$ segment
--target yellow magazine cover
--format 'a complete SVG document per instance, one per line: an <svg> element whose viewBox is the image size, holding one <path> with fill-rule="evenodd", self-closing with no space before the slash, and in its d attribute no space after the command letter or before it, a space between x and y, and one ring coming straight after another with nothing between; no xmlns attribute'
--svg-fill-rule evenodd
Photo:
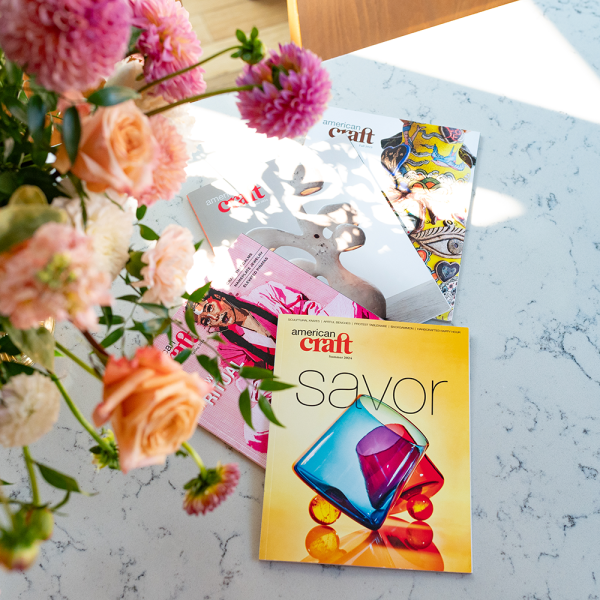
<svg viewBox="0 0 600 600"><path fill-rule="evenodd" d="M296 387L273 393L272 405L283 428L271 426L268 451L259 558L267 560L471 573L471 518L469 396L469 337L467 328L324 317L281 315L278 324L275 375Z"/></svg>

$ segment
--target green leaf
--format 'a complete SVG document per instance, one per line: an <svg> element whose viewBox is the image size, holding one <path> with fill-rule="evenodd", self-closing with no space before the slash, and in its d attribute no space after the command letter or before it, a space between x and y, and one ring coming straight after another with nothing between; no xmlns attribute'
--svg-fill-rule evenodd
<svg viewBox="0 0 600 600"><path fill-rule="evenodd" d="M279 391L295 387L293 384L289 384L279 381L272 379L263 380L259 386L259 390L270 391Z"/></svg>
<svg viewBox="0 0 600 600"><path fill-rule="evenodd" d="M196 357L200 365L219 383L223 383L218 363L218 359L216 357L211 359L206 355L197 355Z"/></svg>
<svg viewBox="0 0 600 600"><path fill-rule="evenodd" d="M180 364L182 364L188 359L191 354L191 349L185 349L177 355L174 359L174 360Z"/></svg>
<svg viewBox="0 0 600 600"><path fill-rule="evenodd" d="M140 36L143 31L143 29L133 26L132 26L128 45L127 56L131 55L131 54L135 53L138 40Z"/></svg>
<svg viewBox="0 0 600 600"><path fill-rule="evenodd" d="M196 251L200 248L203 242L203 240L201 240L194 244L194 247Z"/></svg>
<svg viewBox="0 0 600 600"><path fill-rule="evenodd" d="M0 480L0 485L13 485L13 483L10 483L5 481L1 479Z"/></svg>
<svg viewBox="0 0 600 600"><path fill-rule="evenodd" d="M8 318L0 317L0 321L5 331L10 337L13 343L25 354L35 362L41 365L50 371L54 371L54 337L46 328L42 327L35 329L21 330L13 327Z"/></svg>
<svg viewBox="0 0 600 600"><path fill-rule="evenodd" d="M104 338L100 343L104 348L106 348L117 342L123 335L125 331L124 326L116 329L111 333Z"/></svg>
<svg viewBox="0 0 600 600"><path fill-rule="evenodd" d="M257 28L255 27L254 26L251 32L250 39L250 40L254 41L258 36L259 32Z"/></svg>
<svg viewBox="0 0 600 600"><path fill-rule="evenodd" d="M239 409L242 416L244 420L252 430L254 428L252 424L251 413L251 404L250 397L248 389L246 389L239 395Z"/></svg>
<svg viewBox="0 0 600 600"><path fill-rule="evenodd" d="M242 30L238 29L237 29L235 34L237 39L243 44L245 43L247 39L245 34Z"/></svg>
<svg viewBox="0 0 600 600"><path fill-rule="evenodd" d="M193 332L196 337L199 337L196 330L194 313L191 305L188 304L185 311L185 321L190 331Z"/></svg>
<svg viewBox="0 0 600 600"><path fill-rule="evenodd" d="M5 96L2 101L11 114L19 121L27 126L27 111L25 105L17 99L9 96Z"/></svg>
<svg viewBox="0 0 600 600"><path fill-rule="evenodd" d="M136 295L132 294L130 295L126 295L118 297L117 296L117 300L120 300L128 302L137 303L140 297Z"/></svg>
<svg viewBox="0 0 600 600"><path fill-rule="evenodd" d="M13 377L20 374L32 375L34 373L35 369L29 366L18 363L10 362L4 362L0 363L0 367L3 372L4 382Z"/></svg>
<svg viewBox="0 0 600 600"><path fill-rule="evenodd" d="M74 478L48 467L38 462L35 462L44 480L50 485L58 489L89 495L82 491Z"/></svg>
<svg viewBox="0 0 600 600"><path fill-rule="evenodd" d="M92 93L88 98L88 102L97 106L107 107L116 105L126 101L138 98L139 94L131 88L122 86L109 86Z"/></svg>
<svg viewBox="0 0 600 600"><path fill-rule="evenodd" d="M241 377L248 379L273 379L274 376L272 371L265 369L257 367L245 367L245 366L240 369L239 373Z"/></svg>
<svg viewBox="0 0 600 600"><path fill-rule="evenodd" d="M0 337L0 353L4 353L10 356L14 356L19 355L23 352L14 344L8 335L3 335L3 337Z"/></svg>
<svg viewBox="0 0 600 600"><path fill-rule="evenodd" d="M165 331L171 322L170 318L161 319L163 318L156 318L141 322L134 320L134 325L128 330L139 331L144 334L148 334L153 336L161 333Z"/></svg>
<svg viewBox="0 0 600 600"><path fill-rule="evenodd" d="M130 257L126 265L126 269L129 274L138 279L142 279L141 269L147 265L142 260L143 252L139 251L131 251L129 255Z"/></svg>
<svg viewBox="0 0 600 600"><path fill-rule="evenodd" d="M107 326L107 333L109 332L112 326L113 322L113 314L111 306L100 306L103 314L102 320L103 320L102 324Z"/></svg>
<svg viewBox="0 0 600 600"><path fill-rule="evenodd" d="M204 285L196 290L191 294L189 296L189 300L192 302L197 303L203 300L208 292L211 286L211 282L209 282Z"/></svg>
<svg viewBox="0 0 600 600"><path fill-rule="evenodd" d="M125 319L121 316L117 315L113 315L112 318L112 325L124 323ZM107 325L107 322L104 316L99 318L99 323L103 325Z"/></svg>
<svg viewBox="0 0 600 600"><path fill-rule="evenodd" d="M69 159L72 165L76 162L81 134L81 125L78 112L75 106L70 106L65 112L63 116L62 133L62 137Z"/></svg>
<svg viewBox="0 0 600 600"><path fill-rule="evenodd" d="M15 63L11 61L5 59L4 69L6 70L8 82L13 85L19 85L22 81L23 76L23 72L19 66Z"/></svg>
<svg viewBox="0 0 600 600"><path fill-rule="evenodd" d="M275 415L271 405L264 395L263 397L262 393L259 398L258 404L260 409L269 421L280 427L285 427L278 420Z"/></svg>
<svg viewBox="0 0 600 600"><path fill-rule="evenodd" d="M28 128L33 139L36 144L40 144L43 138L46 114L46 108L42 98L38 95L34 95L29 101L27 108L27 112Z"/></svg>
<svg viewBox="0 0 600 600"><path fill-rule="evenodd" d="M213 340L219 343L225 343L225 341L220 335L216 334L215 334L211 336L207 339Z"/></svg>
<svg viewBox="0 0 600 600"><path fill-rule="evenodd" d="M140 234L142 238L151 241L158 240L160 236L150 228L145 225L141 224L139 224L140 230Z"/></svg>
<svg viewBox="0 0 600 600"><path fill-rule="evenodd" d="M0 173L0 191L8 196L9 196L19 187L19 183L16 174L9 171L4 171L6 172Z"/></svg>
<svg viewBox="0 0 600 600"><path fill-rule="evenodd" d="M0 253L9 249L13 246L30 238L41 225L51 221L61 223L67 222L68 218L66 211L49 206L39 205L25 205L21 204L4 207L0 211Z"/></svg>
<svg viewBox="0 0 600 600"><path fill-rule="evenodd" d="M147 211L147 207L146 205L142 205L137 208L136 213L136 218L139 220L143 219Z"/></svg>
<svg viewBox="0 0 600 600"><path fill-rule="evenodd" d="M64 357L64 355L59 351L55 349L54 354L55 357Z"/></svg>
<svg viewBox="0 0 600 600"><path fill-rule="evenodd" d="M163 306L158 304L138 302L140 303L138 305L155 314L161 317L165 318L169 318L169 312L167 308Z"/></svg>

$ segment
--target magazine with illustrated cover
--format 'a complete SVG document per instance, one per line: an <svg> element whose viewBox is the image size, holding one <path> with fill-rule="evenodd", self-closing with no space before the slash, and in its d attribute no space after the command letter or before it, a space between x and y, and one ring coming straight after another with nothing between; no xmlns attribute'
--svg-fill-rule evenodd
<svg viewBox="0 0 600 600"><path fill-rule="evenodd" d="M331 107L324 113L322 120L312 128L307 137L306 144L315 149L319 144L332 143L340 136L349 138L403 224L415 248L437 282L450 307L449 311L438 318L451 322L455 303L468 215L480 135L478 132L353 111Z"/></svg>
<svg viewBox="0 0 600 600"><path fill-rule="evenodd" d="M267 462L259 558L267 560L471 573L470 435L469 430L469 337L467 328L310 316L285 315L279 318L275 374L297 387L272 394L272 405L284 428L271 427Z"/></svg>
<svg viewBox="0 0 600 600"><path fill-rule="evenodd" d="M252 152L242 153L238 147L212 153L208 159L222 177L189 194L188 198L212 249L226 247L242 232L282 256L382 318L422 323L448 310L448 304L387 204L371 174L347 139L340 139L330 164L297 143L291 142L269 147L276 152L271 155L254 156Z"/></svg>
<svg viewBox="0 0 600 600"><path fill-rule="evenodd" d="M273 371L278 317L283 314L337 316L378 320L378 317L246 236L241 235L232 246L219 252L209 268L209 277L193 284L198 287L210 279L211 287L203 301L192 304L197 336L173 324L171 343L166 333L157 337L154 345L174 358L184 350L191 349L192 353L183 365L185 370L199 373L204 378L212 382L212 378L199 364L196 355L205 354L212 358L216 356L215 347L220 353L220 370L224 384L216 384L213 391L206 397L207 404L200 418L199 424L264 468L269 430L268 421L258 406L259 393L255 382L250 388L252 422L254 430L247 426L240 413L238 403L240 393L247 385L230 365L262 367ZM175 313L175 320L185 324L185 305ZM210 338L216 335L220 336L222 343ZM264 392L265 397L270 398L270 392Z"/></svg>

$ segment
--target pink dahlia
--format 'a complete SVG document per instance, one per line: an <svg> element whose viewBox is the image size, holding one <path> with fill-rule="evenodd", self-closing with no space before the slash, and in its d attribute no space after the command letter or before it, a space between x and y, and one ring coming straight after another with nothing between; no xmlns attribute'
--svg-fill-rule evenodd
<svg viewBox="0 0 600 600"><path fill-rule="evenodd" d="M141 53L145 55L144 75L146 82L151 82L199 62L202 52L199 41L191 26L188 13L179 1L167 0L132 0L134 15L134 25L144 30L137 41L137 47ZM167 102L172 102L203 93L207 86L201 75L205 72L200 66L151 88L150 94L162 96Z"/></svg>
<svg viewBox="0 0 600 600"><path fill-rule="evenodd" d="M139 204L151 205L160 199L171 200L181 187L186 178L185 168L189 157L185 142L175 126L165 117L159 114L150 118L150 124L152 133L158 144L157 166L153 169L153 185L137 196Z"/></svg>
<svg viewBox="0 0 600 600"><path fill-rule="evenodd" d="M196 478L189 481L184 487L187 491L184 500L183 508L189 514L205 514L213 510L233 492L239 480L240 475L238 466L234 463L223 465L218 463L216 468L210 469L206 469Z"/></svg>
<svg viewBox="0 0 600 600"><path fill-rule="evenodd" d="M248 121L249 126L270 137L284 138L304 135L320 118L330 97L331 83L327 71L322 67L320 57L291 43L279 46L279 53L272 51L269 56L256 65L246 65L236 82L239 86L250 85L259 86L247 91L239 92L237 104L243 119Z"/></svg>
<svg viewBox="0 0 600 600"><path fill-rule="evenodd" d="M95 265L93 242L91 238L68 225L51 222L40 226L30 239L0 255L0 314L8 316L15 328L28 329L51 317L57 320L69 319L81 329L96 330L97 318L93 308L96 304L109 305L112 299L110 293L110 275L98 270Z"/></svg>
<svg viewBox="0 0 600 600"><path fill-rule="evenodd" d="M68 90L86 90L96 86L113 72L115 63L123 57L129 40L132 15L128 0L0 0L0 45L8 58L24 68L28 74L35 75L38 83L51 90L62 93Z"/></svg>

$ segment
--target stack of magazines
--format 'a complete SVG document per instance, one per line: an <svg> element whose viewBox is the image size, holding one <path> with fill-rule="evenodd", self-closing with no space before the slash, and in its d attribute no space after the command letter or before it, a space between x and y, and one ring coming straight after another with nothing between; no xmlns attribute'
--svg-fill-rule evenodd
<svg viewBox="0 0 600 600"><path fill-rule="evenodd" d="M185 310L193 311L197 335L183 329L158 337L155 344L173 357L188 348L196 355L220 356L221 382L216 382L199 424L266 469L260 559L440 571L471 572L470 448L469 441L469 330L452 326L479 139L477 132L331 108L307 136L304 146L288 141L254 147L232 143L208 155L212 171L207 183L187 196L207 240L209 290L204 298L181 308L176 318L185 323ZM237 376L240 366L265 368L295 388L264 393ZM238 397L246 389L250 398L252 428L239 414ZM284 427L270 426L260 407L262 392ZM183 366L214 382L197 360L188 359Z"/></svg>

